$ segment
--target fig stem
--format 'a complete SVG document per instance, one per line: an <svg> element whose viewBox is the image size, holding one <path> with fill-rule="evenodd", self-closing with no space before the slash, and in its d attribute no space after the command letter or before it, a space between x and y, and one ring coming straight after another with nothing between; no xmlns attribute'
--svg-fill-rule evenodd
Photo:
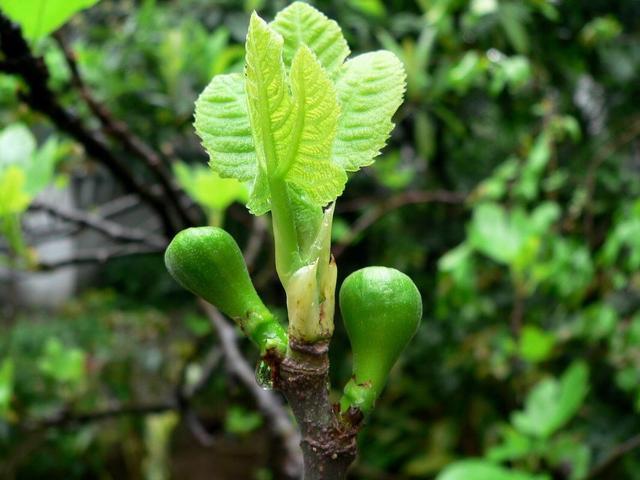
<svg viewBox="0 0 640 480"><path fill-rule="evenodd" d="M304 460L304 480L340 480L346 478L346 474L356 455L356 436L359 424L353 424L343 421L331 403L329 395L329 374L328 341L309 343L300 343L290 338L288 355L280 364L275 387L285 395L299 426L302 436L301 446Z"/></svg>

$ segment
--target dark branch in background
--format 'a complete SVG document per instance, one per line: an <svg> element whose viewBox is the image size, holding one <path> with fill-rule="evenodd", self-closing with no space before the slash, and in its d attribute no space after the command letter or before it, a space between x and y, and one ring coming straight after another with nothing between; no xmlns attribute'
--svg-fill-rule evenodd
<svg viewBox="0 0 640 480"><path fill-rule="evenodd" d="M584 184L585 192L583 227L587 238L592 238L593 230L593 215L594 217L593 206L594 202L592 200L595 193L596 185L597 171L605 160L623 146L630 142L640 135L640 117L635 117L628 122L628 126L620 135L604 145L597 151L589 164Z"/></svg>
<svg viewBox="0 0 640 480"><path fill-rule="evenodd" d="M21 426L26 430L30 431L56 427L76 427L84 424L126 416L135 416L155 414L175 410L177 405L173 402L157 403L158 404L122 406L112 407L93 412L81 413L73 413L69 411L63 411L56 415L45 419L36 423L27 423Z"/></svg>
<svg viewBox="0 0 640 480"><path fill-rule="evenodd" d="M253 370L241 353L237 343L237 337L235 329L214 307L200 299L199 304L217 331L220 341L220 345L224 353L227 367L230 373L236 377L247 389L253 397L259 410L265 417L274 436L280 440L285 452L284 464L286 472L293 478L299 478L302 471L302 458L299 446L300 438L298 433L279 398L272 391L264 390L257 385Z"/></svg>
<svg viewBox="0 0 640 480"><path fill-rule="evenodd" d="M26 238L30 238L29 245L35 246L39 243L45 243L53 239L70 237L76 235L88 227L80 223L68 221L70 222L65 222L57 228L39 226L38 228L33 228L27 221L23 228ZM101 219L112 221L111 218L122 215L135 208L140 206L140 200L135 194L127 194L109 201L92 209L92 215ZM83 213L80 210L75 212ZM159 238L160 236L153 235Z"/></svg>
<svg viewBox="0 0 640 480"><path fill-rule="evenodd" d="M428 203L463 204L466 200L467 195L463 193L450 191L409 191L389 198L380 202L373 198L360 198L347 202L338 203L336 208L338 213L354 211L374 206L364 213L357 219L352 228L346 236L338 242L332 250L335 257L337 258L366 230L388 213L394 210L408 205Z"/></svg>
<svg viewBox="0 0 640 480"><path fill-rule="evenodd" d="M613 449L610 452L602 461L593 468L585 478L585 480L595 480L601 477L607 470L615 465L622 457L636 449L640 448L640 433L630 438Z"/></svg>
<svg viewBox="0 0 640 480"><path fill-rule="evenodd" d="M44 114L61 130L68 134L84 147L88 155L106 167L128 192L136 193L151 207L161 220L166 237L170 238L179 230L179 226L175 225L167 209L162 195L154 192L132 174L127 166L116 154L111 151L108 145L93 132L85 128L78 117L63 107L58 101L55 94L48 86L49 72L42 58L36 58L22 35L20 28L11 22L7 17L0 13L0 51L6 58L0 65L0 71L21 77L28 87L29 92L20 92L20 98L34 110Z"/></svg>
<svg viewBox="0 0 640 480"><path fill-rule="evenodd" d="M133 227L126 227L120 224L94 214L88 213L78 210L71 209L35 200L30 204L30 209L42 211L46 212L53 216L65 221L74 223L78 225L90 228L109 237L114 240L126 242L139 242L151 247L159 248L163 248L167 245L165 240L145 231L137 229Z"/></svg>
<svg viewBox="0 0 640 480"><path fill-rule="evenodd" d="M74 427L93 422L131 415L146 415L168 411L177 411L192 433L201 444L207 446L213 444L214 438L201 423L192 405L192 400L206 387L223 356L229 372L247 388L266 420L273 438L278 439L284 453L281 468L288 478L298 479L302 471L302 459L299 444L300 437L282 402L274 392L264 390L257 385L252 368L242 354L238 346L235 328L212 306L200 300L200 305L211 322L219 337L219 345L214 345L201 363L202 372L198 382L187 384L187 371L195 359L188 360L182 369L177 383L173 389L173 398L167 401L146 405L125 405L92 412L75 413L67 410L43 420L22 422L22 428L29 431L36 431L51 427ZM43 271L71 265L106 262L111 259L131 255L163 252L165 245L149 245L134 243L82 253L60 261L38 264ZM35 208L47 211L57 216L103 232L120 240L134 240L143 241L142 232L125 228L102 217L61 209L37 202ZM253 264L263 245L266 229L264 219L257 218L254 222L244 253L249 265ZM131 200L124 197L100 209L105 215L132 206Z"/></svg>
<svg viewBox="0 0 640 480"><path fill-rule="evenodd" d="M122 246L117 245L85 251L80 251L69 257L60 260L50 261L38 261L37 265L38 271L49 271L65 267L92 264L103 264L114 259L138 255L151 254L158 254L164 252L164 247L150 247L145 245L135 244L120 245Z"/></svg>
<svg viewBox="0 0 640 480"><path fill-rule="evenodd" d="M249 271L252 271L258 255L262 247L267 229L267 223L265 217L255 216L254 218L250 236L243 252L245 262Z"/></svg>
<svg viewBox="0 0 640 480"><path fill-rule="evenodd" d="M120 142L125 149L142 160L153 174L167 194L169 200L178 213L185 225L194 225L198 224L198 219L189 208L185 208L180 201L188 199L172 180L171 173L159 153L132 132L125 123L116 119L106 106L97 101L83 80L75 55L66 42L62 34L57 32L54 37L62 51L71 75L71 82L91 111L99 120L105 133L114 139Z"/></svg>

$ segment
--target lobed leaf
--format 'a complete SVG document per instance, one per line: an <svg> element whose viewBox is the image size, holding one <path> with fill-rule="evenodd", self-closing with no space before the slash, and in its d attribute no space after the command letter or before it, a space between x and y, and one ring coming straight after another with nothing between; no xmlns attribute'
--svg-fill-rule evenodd
<svg viewBox="0 0 640 480"><path fill-rule="evenodd" d="M342 193L347 178L343 169L331 161L332 145L336 131L339 112L335 89L331 81L314 55L306 45L302 45L293 60L290 74L290 78L295 109L295 122L289 139L290 147L287 157L287 164L282 165L286 180L302 189L313 203L324 205L332 201Z"/></svg>
<svg viewBox="0 0 640 480"><path fill-rule="evenodd" d="M356 171L363 167L371 164L384 146L393 126L392 117L402 102L406 76L403 65L395 55L387 51L377 51L357 56L345 63L336 85L338 98L342 111L333 148L333 159L347 171Z"/></svg>
<svg viewBox="0 0 640 480"><path fill-rule="evenodd" d="M242 76L236 73L215 76L195 102L195 129L210 157L210 167L223 178L235 178L241 181L253 180L257 169L256 156L248 113L244 82Z"/></svg>
<svg viewBox="0 0 640 480"><path fill-rule="evenodd" d="M588 367L584 362L576 361L566 370L559 381L552 378L547 378L538 383L526 398L524 410L512 413L512 424L521 432L539 438L546 439L570 421L576 414L584 402L589 389L588 377L589 373Z"/></svg>
<svg viewBox="0 0 640 480"><path fill-rule="evenodd" d="M325 15L308 4L299 1L293 3L276 15L270 26L284 38L284 61L287 67L291 66L296 53L301 45L306 45L313 51L319 61L332 79L337 75L344 61L351 52L339 26L335 21L328 19Z"/></svg>

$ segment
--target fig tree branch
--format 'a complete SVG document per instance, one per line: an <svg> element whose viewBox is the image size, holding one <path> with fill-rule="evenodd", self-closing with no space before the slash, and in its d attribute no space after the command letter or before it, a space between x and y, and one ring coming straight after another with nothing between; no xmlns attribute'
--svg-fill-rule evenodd
<svg viewBox="0 0 640 480"><path fill-rule="evenodd" d="M19 76L28 87L28 92L20 92L19 96L32 109L41 113L51 120L53 124L73 138L83 146L88 155L108 169L115 179L119 181L128 192L135 193L151 207L160 219L166 236L170 238L180 228L172 220L162 196L148 188L143 181L135 177L126 164L99 136L85 127L77 116L62 106L48 85L49 72L42 58L36 58L22 35L20 28L0 12L0 50L5 59L0 65L0 71Z"/></svg>
<svg viewBox="0 0 640 480"><path fill-rule="evenodd" d="M89 228L105 235L114 240L126 242L137 242L160 249L166 246L164 239L158 237L149 232L140 230L132 227L126 227L119 223L101 217L97 215L44 202L36 200L31 203L30 208L32 210L44 211L51 215L64 221L74 223L81 226Z"/></svg>
<svg viewBox="0 0 640 480"><path fill-rule="evenodd" d="M49 261L38 261L37 266L38 271L50 271L65 267L92 264L103 264L113 259L139 255L155 254L159 254L163 252L163 247L152 247L135 243L135 244L116 245L107 247L84 251L79 251L73 255L59 260Z"/></svg>
<svg viewBox="0 0 640 480"><path fill-rule="evenodd" d="M366 230L387 214L394 210L408 205L428 203L463 204L466 198L466 194L460 192L444 191L408 191L389 198L375 204L375 200L368 198L361 198L353 200L349 202L342 202L338 210L340 212L346 212L361 209L373 205L370 209L364 212L355 222L352 228L344 238L337 242L333 250L333 254L337 258Z"/></svg>
<svg viewBox="0 0 640 480"><path fill-rule="evenodd" d="M242 355L237 343L237 336L235 330L215 308L203 300L198 300L200 306L211 322L218 334L220 341L220 345L224 353L228 370L244 385L254 398L256 405L265 417L274 435L280 440L285 452L284 466L287 472L293 478L299 478L302 468L302 458L299 446L299 436L293 424L282 403L272 391L264 390L256 383L253 369Z"/></svg>
<svg viewBox="0 0 640 480"><path fill-rule="evenodd" d="M76 413L69 411L63 411L55 415L40 421L22 424L25 430L39 430L47 428L62 427L74 427L89 423L111 419L126 416L142 416L176 410L176 403L169 401L144 405L133 405L117 406L89 412L81 413Z"/></svg>
<svg viewBox="0 0 640 480"><path fill-rule="evenodd" d="M128 128L125 123L115 118L111 111L103 104L96 99L82 77L78 63L75 55L65 40L62 34L59 30L54 37L63 54L71 76L71 82L89 109L99 120L105 133L118 142L130 153L141 159L155 177L185 225L194 225L198 223L198 219L189 208L185 208L181 202L188 198L174 182L164 160L160 154Z"/></svg>
<svg viewBox="0 0 640 480"><path fill-rule="evenodd" d="M602 476L607 470L613 466L622 458L629 453L640 448L640 433L628 439L611 450L607 456L591 470L585 478L587 480L594 480L602 477Z"/></svg>

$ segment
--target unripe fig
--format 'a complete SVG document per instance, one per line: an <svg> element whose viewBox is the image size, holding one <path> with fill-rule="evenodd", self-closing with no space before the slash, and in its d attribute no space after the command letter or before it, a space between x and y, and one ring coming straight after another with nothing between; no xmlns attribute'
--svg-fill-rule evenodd
<svg viewBox="0 0 640 480"><path fill-rule="evenodd" d="M258 295L252 283L241 251L233 237L224 230L216 227L198 227L185 229L177 234L167 248L165 255L165 263L169 272L183 287L214 305L222 312L236 321L244 331L263 351L274 347L282 351L286 349L286 332L265 306Z"/></svg>
<svg viewBox="0 0 640 480"><path fill-rule="evenodd" d="M345 395L341 404L344 411L353 405L368 414L386 382L389 372L400 355L417 330L422 314L422 301L419 291L411 279L403 273L395 269L377 266L364 268L353 273L346 278L342 285L339 296L340 307L344 323L351 342L353 354L353 378L345 388Z"/></svg>

